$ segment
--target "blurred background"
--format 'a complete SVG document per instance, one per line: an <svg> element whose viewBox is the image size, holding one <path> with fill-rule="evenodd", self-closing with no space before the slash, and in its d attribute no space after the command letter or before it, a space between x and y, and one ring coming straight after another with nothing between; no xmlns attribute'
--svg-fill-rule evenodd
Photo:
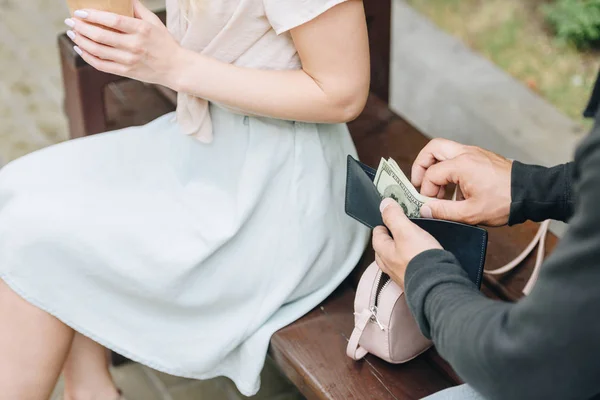
<svg viewBox="0 0 600 400"><path fill-rule="evenodd" d="M408 0L409 4L429 18L442 29L461 39L466 45L490 60L534 91L549 101L561 111L578 122L589 124L583 121L581 114L588 99L598 71L600 40L600 0Z"/></svg>
<svg viewBox="0 0 600 400"><path fill-rule="evenodd" d="M0 161L5 163L30 152L64 140L68 139L67 124L62 110L63 94L57 39L58 34L66 31L64 20L68 15L66 3L61 0L0 0L0 122ZM144 0L145 4L153 9L164 8L164 0Z"/></svg>

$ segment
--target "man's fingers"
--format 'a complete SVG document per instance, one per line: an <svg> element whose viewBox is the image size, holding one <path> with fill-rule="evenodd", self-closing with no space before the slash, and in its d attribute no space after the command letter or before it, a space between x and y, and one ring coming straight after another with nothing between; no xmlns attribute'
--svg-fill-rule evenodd
<svg viewBox="0 0 600 400"><path fill-rule="evenodd" d="M379 255L379 254L376 253L375 256L375 261L378 267L385 272L386 271L389 269L387 265Z"/></svg>
<svg viewBox="0 0 600 400"><path fill-rule="evenodd" d="M386 228L382 226L374 228L373 235L373 247L377 255L385 259L392 257L395 251L395 243L393 239L389 234ZM386 266L379 263L380 268Z"/></svg>
<svg viewBox="0 0 600 400"><path fill-rule="evenodd" d="M440 162L428 168L426 172L424 173L421 184L421 194L430 197L437 197L440 191L440 188L451 183L458 183L459 158L455 158Z"/></svg>
<svg viewBox="0 0 600 400"><path fill-rule="evenodd" d="M438 193L436 197L439 199L444 199L446 192L446 186L440 186L439 189Z"/></svg>
<svg viewBox="0 0 600 400"><path fill-rule="evenodd" d="M420 187L425 173L430 167L438 162L454 158L466 151L466 146L459 143L444 139L434 139L427 144L421 151L413 164L411 174L411 180L414 186Z"/></svg>
<svg viewBox="0 0 600 400"><path fill-rule="evenodd" d="M397 202L389 198L383 200L380 207L382 214L383 220L385 224L391 232L394 238L400 238L405 231L410 228L411 222L405 214L403 209Z"/></svg>
<svg viewBox="0 0 600 400"><path fill-rule="evenodd" d="M436 200L426 203L421 209L421 216L425 218L431 218L451 221L460 222L473 225L479 223L477 219L477 213L470 200L459 201L443 200Z"/></svg>

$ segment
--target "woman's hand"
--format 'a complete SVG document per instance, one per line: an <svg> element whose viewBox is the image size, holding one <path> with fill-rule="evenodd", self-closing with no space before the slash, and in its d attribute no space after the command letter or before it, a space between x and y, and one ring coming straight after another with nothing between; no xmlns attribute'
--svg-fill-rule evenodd
<svg viewBox="0 0 600 400"><path fill-rule="evenodd" d="M101 71L127 77L145 82L159 84L173 88L175 79L179 56L182 49L158 17L144 6L138 0L134 0L134 10L135 18L126 17L111 13L93 10L79 10L75 12L75 18L68 19L64 22L73 29L67 33L76 44L75 49L88 64Z"/></svg>
<svg viewBox="0 0 600 400"><path fill-rule="evenodd" d="M408 264L417 255L427 250L436 249L442 249L442 247L436 239L428 233L413 223L407 218L399 204L391 199L385 199L381 204L382 215L385 224L394 237L392 238L385 227L377 227L373 232L373 246L376 253L376 262L383 272L389 275L394 282L404 289L404 278Z"/></svg>
<svg viewBox="0 0 600 400"><path fill-rule="evenodd" d="M421 208L422 217L450 220L470 224L484 224L490 226L498 226L505 225L509 219L511 200L511 183L512 161L484 149L472 146L468 146L444 139L434 139L422 149L412 167L412 183L417 187L421 187L421 194L432 197L444 192L446 184L454 183L458 185L465 200L458 201L436 200L430 201Z"/></svg>

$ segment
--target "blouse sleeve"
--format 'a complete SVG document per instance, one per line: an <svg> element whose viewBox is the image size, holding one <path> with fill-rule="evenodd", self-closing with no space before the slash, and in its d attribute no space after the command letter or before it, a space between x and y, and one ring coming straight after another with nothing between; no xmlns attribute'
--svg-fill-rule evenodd
<svg viewBox="0 0 600 400"><path fill-rule="evenodd" d="M263 0L267 18L277 34L283 33L310 21L337 5L348 0Z"/></svg>

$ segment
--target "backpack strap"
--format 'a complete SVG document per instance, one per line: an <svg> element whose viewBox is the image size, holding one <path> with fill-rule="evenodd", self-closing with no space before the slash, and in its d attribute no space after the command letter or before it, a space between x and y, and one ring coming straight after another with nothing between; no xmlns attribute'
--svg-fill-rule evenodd
<svg viewBox="0 0 600 400"><path fill-rule="evenodd" d="M541 225L536 235L523 252L519 256L509 263L504 266L494 270L484 270L485 273L489 275L499 275L504 274L512 270L521 264L525 258L531 254L535 247L538 246L535 265L531 276L523 290L524 295L528 295L531 291L536 282L539 275L540 268L543 262L545 253L545 244L550 222L549 220L545 220Z"/></svg>
<svg viewBox="0 0 600 400"><path fill-rule="evenodd" d="M541 234L536 257L536 262L531 277L522 291L525 295L529 295L534 286L537 281L540 272L540 268L544 260L545 252L545 246L546 238L549 228L550 221L548 220L541 224L540 230Z"/></svg>
<svg viewBox="0 0 600 400"><path fill-rule="evenodd" d="M353 331L349 340L346 352L347 356L355 360L359 360L363 358L368 354L367 350L360 346L359 342L363 335L364 330L368 323L370 319L372 314L367 310L363 310L360 314L356 314L356 318L355 327Z"/></svg>

